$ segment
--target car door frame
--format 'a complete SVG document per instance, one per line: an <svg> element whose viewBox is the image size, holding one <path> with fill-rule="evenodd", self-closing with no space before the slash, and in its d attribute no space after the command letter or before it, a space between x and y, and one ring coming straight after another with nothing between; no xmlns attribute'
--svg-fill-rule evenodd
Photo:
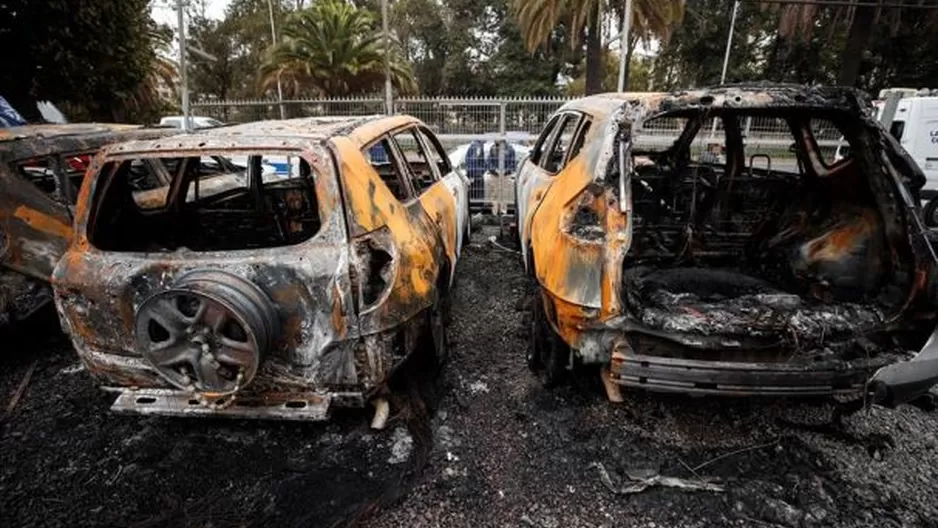
<svg viewBox="0 0 938 528"><path fill-rule="evenodd" d="M396 154L403 163L403 167L415 199L419 202L425 217L429 224L434 227L435 240L441 247L448 261L448 282L447 287L451 285L455 276L455 265L458 253L458 217L456 201L445 181L440 177L438 169L432 166L436 165L426 158L434 183L418 192L414 183L416 176L413 172L401 146L396 142L395 136L402 133L411 133L421 149L425 148L419 134L416 133L420 127L415 123L409 123L391 130L386 134L390 139Z"/></svg>
<svg viewBox="0 0 938 528"><path fill-rule="evenodd" d="M444 175L436 163L432 164L434 170L452 195L455 201L456 239L455 255L457 260L466 241L466 234L469 230L470 215L469 214L468 179L459 173L452 165L438 138L432 132L426 125L417 125L419 141L430 144L424 146L427 152L434 150L447 167L448 171Z"/></svg>
<svg viewBox="0 0 938 528"><path fill-rule="evenodd" d="M582 112L571 110L563 110L558 112L551 118L532 149L532 154L538 153L537 163L533 161L530 155L525 160L523 170L519 171L516 189L518 202L517 206L518 230L523 262L527 271L533 273L529 265L530 259L529 248L531 237L531 227L533 218L543 199L548 192L557 174L562 171L568 162L569 150L565 155L558 172L549 172L543 167L545 155L554 149L559 133L570 117L577 120L573 129L574 136L579 132L585 116ZM548 130L552 122L553 126Z"/></svg>

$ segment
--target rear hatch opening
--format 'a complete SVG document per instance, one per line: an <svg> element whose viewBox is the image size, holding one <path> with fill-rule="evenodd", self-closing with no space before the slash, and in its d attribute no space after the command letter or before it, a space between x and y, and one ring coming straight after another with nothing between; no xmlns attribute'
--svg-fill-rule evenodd
<svg viewBox="0 0 938 528"><path fill-rule="evenodd" d="M224 152L184 155L158 153L109 161L103 168L88 230L89 242L100 250L123 252L172 252L183 248L193 251L213 251L267 248L297 244L313 237L321 227L313 172L307 162L295 153L269 152L232 155Z"/></svg>
<svg viewBox="0 0 938 528"><path fill-rule="evenodd" d="M689 359L760 362L848 360L877 357L894 360L907 350L896 342L894 318L906 308L912 290L915 261L897 194L890 186L878 149L859 122L846 128L843 116L826 116L790 110L772 110L748 115L741 112L681 116L676 120L688 126L669 149L655 143L654 122L645 122L645 136L633 148L631 245L624 261L621 295L624 308L639 330L631 345L646 354ZM751 128L753 120L786 120L792 133L786 137L744 141L742 131ZM843 133L852 145L848 157L834 162L835 143L825 138Z"/></svg>

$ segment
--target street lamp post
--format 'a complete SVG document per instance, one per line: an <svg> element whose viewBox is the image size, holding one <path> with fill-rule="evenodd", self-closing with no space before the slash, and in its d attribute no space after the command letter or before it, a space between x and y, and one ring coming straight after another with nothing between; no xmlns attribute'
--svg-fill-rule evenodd
<svg viewBox="0 0 938 528"><path fill-rule="evenodd" d="M388 0L381 0L383 37L384 45L385 92L385 108L387 116L393 114L393 102L392 87L390 69L390 43L389 34L388 11Z"/></svg>
<svg viewBox="0 0 938 528"><path fill-rule="evenodd" d="M727 72L729 58L731 49L732 39L734 34L735 24L737 18L738 10L740 6L740 0L736 0L734 3L729 31L726 44L721 76L720 80L720 84L724 84Z"/></svg>
<svg viewBox="0 0 938 528"><path fill-rule="evenodd" d="M625 0L624 12L620 37L620 57L619 72L617 88L619 92L625 92L625 73L627 65L628 43L631 22L632 4L632 0Z"/></svg>
<svg viewBox="0 0 938 528"><path fill-rule="evenodd" d="M187 81L186 54L186 46L184 12L183 0L177 0L177 16L179 39L179 55L181 94L183 117L183 130L187 132L191 132L189 94Z"/></svg>
<svg viewBox="0 0 938 528"><path fill-rule="evenodd" d="M285 119L286 115L283 100L282 84L281 81L280 72L277 73L277 86L279 110L281 119ZM268 0L269 15L272 40L272 45L276 46L278 41L276 32L273 8L273 0Z"/></svg>

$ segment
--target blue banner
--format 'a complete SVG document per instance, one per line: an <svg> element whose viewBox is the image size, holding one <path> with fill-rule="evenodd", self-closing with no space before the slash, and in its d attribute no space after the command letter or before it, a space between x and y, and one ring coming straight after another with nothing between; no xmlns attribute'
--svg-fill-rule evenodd
<svg viewBox="0 0 938 528"><path fill-rule="evenodd" d="M27 125L26 121L22 117L1 95L0 97L0 127L7 128L18 126Z"/></svg>

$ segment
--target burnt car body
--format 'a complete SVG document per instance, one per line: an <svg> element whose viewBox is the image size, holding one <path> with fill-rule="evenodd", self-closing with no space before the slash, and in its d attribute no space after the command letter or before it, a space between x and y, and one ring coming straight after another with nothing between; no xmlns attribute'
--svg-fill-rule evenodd
<svg viewBox="0 0 938 528"><path fill-rule="evenodd" d="M68 124L64 125L30 125L0 129L0 326L24 319L52 301L53 296L49 280L54 266L65 251L72 234L72 208L90 159L105 145L130 139L160 137L168 132L145 129L134 125Z"/></svg>
<svg viewBox="0 0 938 528"><path fill-rule="evenodd" d="M162 140L124 143L102 150L79 197L73 242L54 272L53 283L58 314L84 364L106 389L118 392L112 410L171 415L202 415L303 420L327 419L330 408L377 402L380 415L389 377L415 350L429 350L441 360L446 351L442 315L468 222L467 181L452 171L436 138L416 118L398 117L296 119L235 125ZM264 171L262 161L285 167L284 171Z"/></svg>
<svg viewBox="0 0 938 528"><path fill-rule="evenodd" d="M922 393L938 379L934 290L935 254L923 231L917 197L925 177L892 137L873 119L867 99L853 89L761 84L730 86L672 94L606 94L569 102L553 117L520 170L517 187L518 231L526 267L537 286L528 363L551 385L577 364L599 365L609 400L622 400L621 386L686 393L738 395L856 395L870 390L879 402L894 403ZM851 157L837 161L815 139L824 127L835 127L851 145ZM762 139L751 132L761 123L785 124L786 138ZM718 148L699 153L702 143L725 145L725 161ZM672 127L676 132L666 138L654 131Z"/></svg>

